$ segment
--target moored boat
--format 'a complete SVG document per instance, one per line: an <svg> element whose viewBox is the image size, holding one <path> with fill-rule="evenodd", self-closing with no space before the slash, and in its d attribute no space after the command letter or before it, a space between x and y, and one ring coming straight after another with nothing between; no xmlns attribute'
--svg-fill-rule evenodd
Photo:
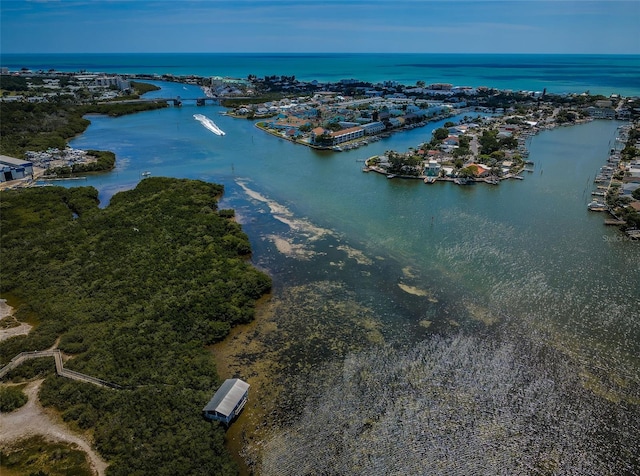
<svg viewBox="0 0 640 476"><path fill-rule="evenodd" d="M606 211L607 207L605 203L599 202L596 200L591 201L587 206L589 211Z"/></svg>

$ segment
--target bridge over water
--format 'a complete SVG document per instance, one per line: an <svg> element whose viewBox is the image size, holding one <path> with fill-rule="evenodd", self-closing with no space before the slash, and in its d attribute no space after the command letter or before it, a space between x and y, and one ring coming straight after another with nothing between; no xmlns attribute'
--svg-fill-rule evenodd
<svg viewBox="0 0 640 476"><path fill-rule="evenodd" d="M101 102L101 104L126 104L143 103L164 102L171 103L177 107L181 106L186 101L191 102L195 102L197 106L204 106L208 102L214 105L219 104L219 97L207 97L185 98L178 96L176 97L164 97L146 98L130 99L115 101L109 101Z"/></svg>
<svg viewBox="0 0 640 476"><path fill-rule="evenodd" d="M157 98L153 100L159 100L168 102L172 102L174 106L181 106L184 101L195 101L197 106L204 106L208 101L212 104L219 104L219 97L209 97L183 98L179 96L173 98Z"/></svg>
<svg viewBox="0 0 640 476"><path fill-rule="evenodd" d="M145 98L131 99L116 101L105 101L100 104L109 104L120 103L124 104L131 103L167 102L172 104L177 107L181 106L185 102L195 102L197 106L204 106L208 103L215 105L220 104L221 98L216 96L194 97L185 98L180 96L174 97L165 97ZM228 99L252 99L249 97L238 97L234 96L232 97L228 97Z"/></svg>

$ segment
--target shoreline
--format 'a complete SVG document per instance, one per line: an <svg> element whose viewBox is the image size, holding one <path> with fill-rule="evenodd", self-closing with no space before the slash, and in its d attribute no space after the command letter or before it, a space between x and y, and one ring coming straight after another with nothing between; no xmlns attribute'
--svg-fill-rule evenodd
<svg viewBox="0 0 640 476"><path fill-rule="evenodd" d="M253 423L252 416L254 414L247 414L246 411L250 408L246 408L244 414L240 416L238 423L243 423L243 426L238 425L235 435L230 432L227 434L234 439L234 445L239 444L240 451L242 449L242 442L245 437L244 429L245 425L249 425L249 422ZM249 335L251 330L256 330L258 333L258 329L262 326L255 325L257 326L252 326L252 324L248 324L246 328L238 329L238 332L236 333L232 331L227 338L223 341L223 343L228 340L234 339L240 339L242 338L241 334L246 334L245 338L249 339ZM232 343L228 343L233 347L240 348L242 341ZM251 383L252 381L252 385L256 385L255 390L257 389L259 384L254 383L258 381L252 378L254 377L249 377ZM268 379L269 375L259 375L258 377L261 379ZM295 143L296 142L284 137L280 136L276 134L272 134L276 137L279 137L288 140ZM263 324L268 327L271 322L268 318ZM259 418L258 410L256 410L255 416ZM418 177L408 176L406 178L420 178ZM260 419L256 417L256 421L260 422ZM253 405L257 405L254 399ZM243 415L246 421L242 421ZM449 180L442 180L445 181L453 181L453 179ZM258 318L256 315L255 319L257 322ZM256 398L256 393L254 393L254 398ZM268 402L273 405L273 402ZM397 178L404 178L399 176ZM223 374L221 371L220 373L222 376ZM248 339L247 342L251 342ZM223 369L223 366L219 367ZM233 432L233 426L231 430ZM251 437L250 433L248 437ZM225 368L230 368L229 366ZM260 395L263 397L265 395Z"/></svg>
<svg viewBox="0 0 640 476"><path fill-rule="evenodd" d="M425 184L432 184L438 182L452 182L458 185L467 185L470 183L485 183L493 185L498 185L499 182L504 180L513 179L523 180L525 178L517 174L510 174L500 177L495 177L492 181L491 177L466 179L465 183L457 182L458 179L454 177L438 177L423 175L412 175L392 174L377 166L368 165L369 160L379 156L373 156L365 160L365 167L363 168L363 172L374 172L385 176L389 179L393 179L397 178L402 179L406 179L423 180ZM521 172L525 169L523 168L520 172Z"/></svg>
<svg viewBox="0 0 640 476"><path fill-rule="evenodd" d="M604 67L612 62L622 61L625 67L640 55L618 54L533 53L500 54L485 53L331 53L95 53L3 53L8 69L15 70L26 67L34 71L55 68L60 71L70 73L82 71L97 72L112 71L120 75L139 76L143 79L159 74L170 74L177 77L194 75L203 77L222 76L245 78L250 74L261 76L273 74L273 59L279 60L283 74L294 74L301 80L327 82L338 74L344 77L357 76L363 81L377 82L389 79L389 75L377 67L400 62L410 63L408 72L397 75L391 79L412 84L425 76L421 63L433 65L434 71L431 75L434 81L446 81L446 71L444 62L449 63L451 58L466 67L471 59L482 67L478 74L465 74L469 79L464 82L475 88L493 82L502 87L523 90L533 90L542 89L541 81L528 73L550 68L549 59L553 60L551 66L553 71L562 59L577 60L593 68ZM593 80L582 75L570 83L565 75L544 82L549 93L560 94L588 90L594 93L606 95L617 93L629 96L640 96L639 88L628 86L620 87L620 83L612 84L610 78L593 84ZM500 71L485 69L488 63L492 63L497 59L514 59L519 66L526 65L527 69L521 75L504 77ZM160 61L169 66L159 69L156 63ZM636 68L636 62L628 67ZM316 66L319 61L322 67ZM368 60L364 65L362 60Z"/></svg>
<svg viewBox="0 0 640 476"><path fill-rule="evenodd" d="M322 146L312 143L308 140L298 140L290 138L280 132L268 128L261 125L264 121L258 121L253 125L262 131L267 133L275 137L283 139L295 144L303 145L316 150L322 150L330 152L340 152L368 145L369 141L377 141L387 136L403 132L407 130L407 126L386 130L382 132L363 136L359 138L343 142L336 145L326 146ZM458 111L444 116L439 116L416 124L412 124L409 129L424 127L433 122L437 122L464 113L462 109ZM231 117L238 119L243 118L230 114L225 114Z"/></svg>

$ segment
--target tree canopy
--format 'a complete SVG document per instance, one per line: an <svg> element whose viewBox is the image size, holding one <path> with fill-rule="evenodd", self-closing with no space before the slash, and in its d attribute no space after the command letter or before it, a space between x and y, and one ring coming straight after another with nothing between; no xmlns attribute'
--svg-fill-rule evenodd
<svg viewBox="0 0 640 476"><path fill-rule="evenodd" d="M107 474L234 474L238 470L223 447L224 431L201 418L201 411L219 384L213 359L205 346L224 338L232 326L253 319L255 301L270 289L271 279L254 268L248 260L251 251L248 239L227 209L219 214L216 203L224 188L204 182L157 177L143 180L135 189L114 195L108 207L99 209L96 189L89 187L74 188L44 187L0 192L1 222L1 248L3 259L0 292L9 292L25 303L17 313L28 312L37 316L38 324L29 335L0 342L0 359L4 365L19 351L46 349L60 337L59 347L66 353L75 355L64 366L118 384L125 390L102 389L88 384L52 377L44 382L40 396L43 404L57 407L64 419L82 429L92 430L98 451L111 463Z"/></svg>
<svg viewBox="0 0 640 476"><path fill-rule="evenodd" d="M91 122L82 116L91 113L95 113L116 116L167 107L166 103L155 102L145 103L78 104L64 97L60 97L46 102L33 103L29 102L0 102L0 114L2 118L0 122L0 154L22 158L27 150L42 151L51 148L64 149L69 139L85 131Z"/></svg>

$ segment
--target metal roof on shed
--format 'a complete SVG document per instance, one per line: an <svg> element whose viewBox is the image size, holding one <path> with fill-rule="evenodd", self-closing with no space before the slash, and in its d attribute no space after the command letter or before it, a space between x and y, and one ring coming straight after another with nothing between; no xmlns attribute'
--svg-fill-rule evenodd
<svg viewBox="0 0 640 476"><path fill-rule="evenodd" d="M236 378L237 379L227 379L220 387L209 402L202 411L211 412L215 411L223 415L227 416L231 415L234 409L248 390L250 386L248 383Z"/></svg>
<svg viewBox="0 0 640 476"><path fill-rule="evenodd" d="M19 159L3 155L0 155L0 163L1 163L13 166L23 166L32 165L32 162Z"/></svg>

